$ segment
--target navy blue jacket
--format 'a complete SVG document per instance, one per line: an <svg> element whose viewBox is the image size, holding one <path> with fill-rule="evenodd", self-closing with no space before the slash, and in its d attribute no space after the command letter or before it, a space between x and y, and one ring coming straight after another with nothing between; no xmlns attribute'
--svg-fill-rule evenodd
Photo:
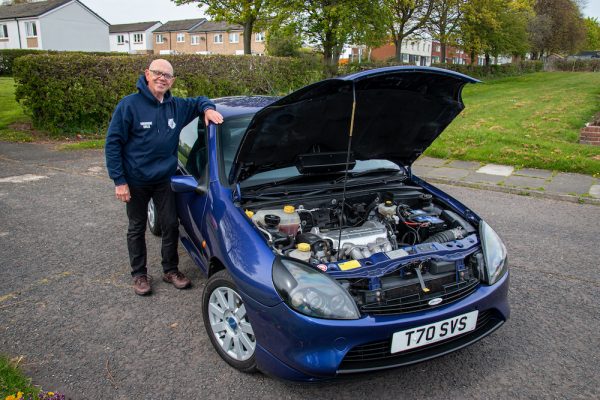
<svg viewBox="0 0 600 400"><path fill-rule="evenodd" d="M209 109L215 109L215 105L207 97L183 98L173 97L169 90L165 95L162 103L157 100L149 90L143 74L137 81L138 93L126 96L118 104L113 114L107 133L105 148L106 163L109 175L116 185L129 184L136 186L168 182L171 176L175 175L177 166L177 151L180 132L184 126Z"/></svg>

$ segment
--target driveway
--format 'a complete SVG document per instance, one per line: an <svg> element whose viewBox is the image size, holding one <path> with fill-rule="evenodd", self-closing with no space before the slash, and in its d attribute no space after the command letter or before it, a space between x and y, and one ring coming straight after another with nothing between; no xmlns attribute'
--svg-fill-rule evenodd
<svg viewBox="0 0 600 400"><path fill-rule="evenodd" d="M238 398L252 399L417 398L440 399L522 398L581 399L600 398L600 318L598 299L600 295L599 261L600 207L441 185L487 219L507 244L511 266L510 298L513 316L503 328L476 344L451 355L409 367L310 385L282 382L260 374L246 375L231 368L216 355L203 328L200 303L205 279L182 251L180 268L193 280L193 288L181 292L160 280L159 240L148 233L150 273L155 276L153 296L141 298L131 290L125 239L126 221L124 206L114 199L113 183L106 176L102 151L57 152L44 145L0 143L0 353L24 357L21 365L34 382L47 390L58 390L73 399L155 399Z"/></svg>

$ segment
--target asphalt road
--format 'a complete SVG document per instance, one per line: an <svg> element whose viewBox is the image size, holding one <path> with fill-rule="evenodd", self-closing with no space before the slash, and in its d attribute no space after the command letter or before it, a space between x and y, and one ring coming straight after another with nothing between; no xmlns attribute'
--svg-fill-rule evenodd
<svg viewBox="0 0 600 400"><path fill-rule="evenodd" d="M131 288L125 241L126 220L124 206L114 199L113 186L105 175L102 151L54 152L41 145L0 144L0 353L24 357L20 364L33 381L47 390L58 390L73 399L223 399L235 398L320 399L354 398L435 399L585 399L600 398L600 280L600 207L439 185L478 212L495 228L508 246L511 268L511 319L501 329L473 346L441 358L409 367L347 378L320 384L290 384L259 374L246 375L233 370L216 355L203 328L200 305L205 279L183 252L181 269L191 277L194 287L182 292L160 281L159 241L148 234L150 271L155 277L154 294L146 299L135 295ZM5 178L32 174L22 183Z"/></svg>

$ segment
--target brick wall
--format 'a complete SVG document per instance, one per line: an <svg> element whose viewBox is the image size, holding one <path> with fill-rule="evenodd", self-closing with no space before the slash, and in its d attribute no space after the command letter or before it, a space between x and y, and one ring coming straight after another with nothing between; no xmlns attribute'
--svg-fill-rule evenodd
<svg viewBox="0 0 600 400"><path fill-rule="evenodd" d="M580 138L579 142L582 144L588 144L593 145L600 146L600 126L588 126L581 129L580 134Z"/></svg>

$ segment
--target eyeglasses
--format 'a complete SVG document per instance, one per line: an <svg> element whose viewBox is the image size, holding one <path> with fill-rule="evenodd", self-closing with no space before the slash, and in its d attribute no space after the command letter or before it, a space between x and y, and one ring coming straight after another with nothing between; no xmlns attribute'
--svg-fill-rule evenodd
<svg viewBox="0 0 600 400"><path fill-rule="evenodd" d="M174 76L170 74L163 72L155 70L150 70L152 69L148 70L155 76L161 78L159 77L163 77L167 80L171 80L174 79Z"/></svg>

